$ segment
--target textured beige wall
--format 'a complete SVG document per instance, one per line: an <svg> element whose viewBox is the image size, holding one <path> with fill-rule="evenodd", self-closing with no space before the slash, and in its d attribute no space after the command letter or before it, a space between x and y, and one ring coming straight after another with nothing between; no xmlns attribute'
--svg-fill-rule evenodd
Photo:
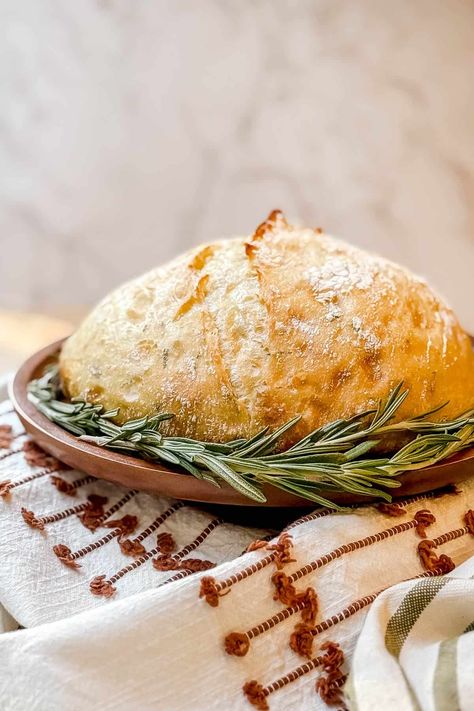
<svg viewBox="0 0 474 711"><path fill-rule="evenodd" d="M81 0L77 2L22 0L0 2L0 306L39 309L56 305L92 303L113 286L197 242L251 229L274 207L397 260L426 275L453 303L467 326L474 331L472 274L474 267L474 9L473 0L364 0L357 2L334 0L177 0Z"/></svg>

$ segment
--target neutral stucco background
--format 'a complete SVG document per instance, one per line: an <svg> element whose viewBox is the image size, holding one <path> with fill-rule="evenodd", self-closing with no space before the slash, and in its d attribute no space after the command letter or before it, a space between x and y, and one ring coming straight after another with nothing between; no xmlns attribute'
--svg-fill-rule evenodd
<svg viewBox="0 0 474 711"><path fill-rule="evenodd" d="M427 276L452 302L467 327L474 331L472 274L474 267L474 9L473 0L295 0L174 0L81 0L77 3L60 0L0 0L0 307L39 309L60 305L93 303L111 287L196 243L227 234L250 231L273 207L398 260Z"/></svg>

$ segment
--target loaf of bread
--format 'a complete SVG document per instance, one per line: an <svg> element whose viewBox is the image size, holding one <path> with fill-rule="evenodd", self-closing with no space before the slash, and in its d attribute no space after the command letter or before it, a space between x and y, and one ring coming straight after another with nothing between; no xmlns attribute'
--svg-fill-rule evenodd
<svg viewBox="0 0 474 711"><path fill-rule="evenodd" d="M264 426L275 428L297 415L302 416L298 425L289 431L283 446L287 446L325 422L351 416L372 406L401 380L411 392L397 414L398 419L419 414L448 401L448 405L432 419L453 417L474 406L474 358L471 342L454 315L424 281L391 262L355 248L315 230L292 227L277 210L250 237L219 241L197 248L117 289L97 306L64 345L59 363L64 394L120 410L117 422L165 411L176 414L164 429L169 434L220 442L253 435Z"/></svg>

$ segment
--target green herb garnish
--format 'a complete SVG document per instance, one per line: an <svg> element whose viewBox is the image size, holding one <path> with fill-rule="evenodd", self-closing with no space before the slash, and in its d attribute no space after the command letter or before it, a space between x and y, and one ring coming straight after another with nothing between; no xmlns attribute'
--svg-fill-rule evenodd
<svg viewBox="0 0 474 711"><path fill-rule="evenodd" d="M268 484L322 505L337 508L335 504L324 497L321 492L347 493L380 498L391 502L391 495L385 490L401 486L398 476L404 472L432 465L474 444L474 409L452 420L439 423L430 421L430 416L439 411L444 405L420 416L397 423L390 424L409 392L400 382L375 409L363 412L349 419L341 419L318 428L285 451L275 451L278 440L284 432L294 426L300 418L295 418L272 433L266 428L247 441L242 439L220 444L160 434L160 424L174 416L167 413L131 420L119 426L112 421L118 414L118 409L107 411L100 405L93 405L80 400L65 401L62 397L59 384L58 367L48 368L43 376L29 384L29 398L48 419L81 439L105 448L124 452L147 460L181 468L199 479L204 479L218 486L224 481L245 496L263 504L266 500L261 487ZM412 440L392 453L367 455L390 433L412 434Z"/></svg>

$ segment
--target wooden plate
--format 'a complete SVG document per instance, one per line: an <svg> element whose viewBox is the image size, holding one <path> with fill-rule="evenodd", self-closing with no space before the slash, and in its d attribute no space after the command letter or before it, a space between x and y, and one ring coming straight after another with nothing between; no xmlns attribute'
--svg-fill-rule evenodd
<svg viewBox="0 0 474 711"><path fill-rule="evenodd" d="M158 464L154 464L129 456L113 452L82 441L49 421L27 398L27 384L42 373L46 365L55 360L63 342L62 340L51 344L28 359L18 371L10 388L10 397L16 411L26 430L41 447L68 465L92 475L125 486L165 496L199 502L245 506L262 506L246 498L224 483L221 488ZM396 497L417 494L463 481L474 474L474 447L438 464L401 475L402 486L391 493ZM264 488L268 507L314 507L313 503L270 486ZM321 492L329 499L341 504L368 502L374 499L353 495Z"/></svg>

